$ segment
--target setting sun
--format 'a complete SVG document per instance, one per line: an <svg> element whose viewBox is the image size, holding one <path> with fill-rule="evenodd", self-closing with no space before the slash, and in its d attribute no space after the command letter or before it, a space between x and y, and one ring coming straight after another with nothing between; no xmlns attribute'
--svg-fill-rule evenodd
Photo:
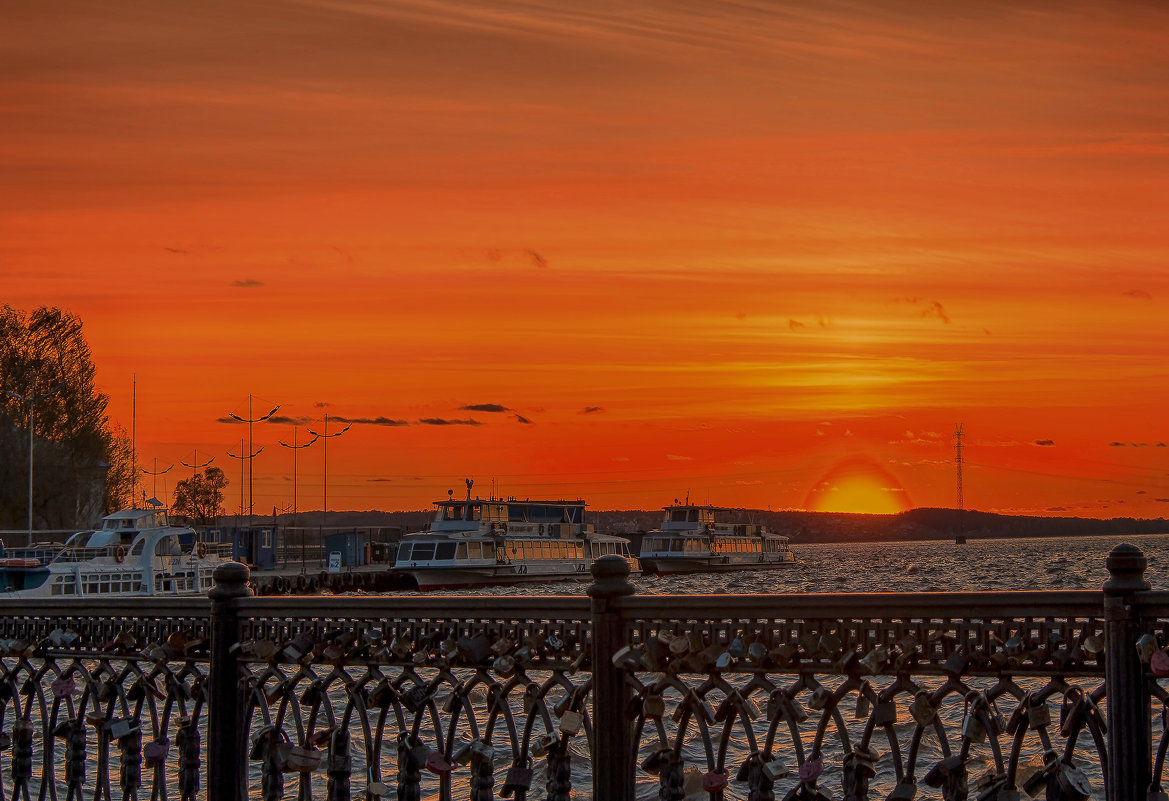
<svg viewBox="0 0 1169 801"><path fill-rule="evenodd" d="M907 493L894 476L865 457L855 457L836 463L810 491L804 507L811 511L880 514L895 514L909 509L912 505Z"/></svg>

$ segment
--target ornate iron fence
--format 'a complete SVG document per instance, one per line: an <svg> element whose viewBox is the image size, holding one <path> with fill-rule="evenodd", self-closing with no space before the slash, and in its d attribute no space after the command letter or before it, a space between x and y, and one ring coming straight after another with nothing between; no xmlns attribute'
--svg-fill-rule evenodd
<svg viewBox="0 0 1169 801"><path fill-rule="evenodd" d="M36 609L0 602L0 799L261 799L580 798L739 799L930 798L1006 801L1044 794L1050 799L1167 799L1160 787L1169 739L1165 733L1169 694L1155 679L1169 673L1169 593L1150 591L1142 553L1122 544L1108 558L1110 578L1101 591L811 595L637 596L621 559L599 560L587 597L251 598L243 565L222 566L209 600L39 604Z"/></svg>

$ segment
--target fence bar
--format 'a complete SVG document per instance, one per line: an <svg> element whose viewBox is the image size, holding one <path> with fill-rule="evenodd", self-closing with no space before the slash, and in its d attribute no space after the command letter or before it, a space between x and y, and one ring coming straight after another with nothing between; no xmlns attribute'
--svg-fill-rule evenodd
<svg viewBox="0 0 1169 801"><path fill-rule="evenodd" d="M628 580L630 569L625 559L615 555L606 555L595 561L590 569L595 580L587 591L592 601L593 722L594 726L593 755L593 798L614 801L631 801L634 797L634 768L631 725L624 712L632 698L632 693L624 680L624 671L614 665L613 656L625 643L625 628L620 611L615 607L619 598L635 594L635 588Z"/></svg>
<svg viewBox="0 0 1169 801"><path fill-rule="evenodd" d="M248 585L249 569L243 564L231 562L220 565L214 572L215 584L208 594L212 604L211 611L210 662L208 680L208 741L207 780L208 798L217 801L241 801L246 798L247 734L243 727L245 698L241 696L237 652L233 647L239 640L240 629L237 600L252 595Z"/></svg>
<svg viewBox="0 0 1169 801"><path fill-rule="evenodd" d="M1141 620L1134 608L1134 593L1150 590L1150 584L1143 578L1148 561L1139 548L1128 544L1114 546L1106 560L1110 578L1103 584L1106 655L1105 672L1108 728L1106 785L1108 801L1144 801L1150 782L1151 735L1149 709L1150 687L1135 644L1141 633Z"/></svg>

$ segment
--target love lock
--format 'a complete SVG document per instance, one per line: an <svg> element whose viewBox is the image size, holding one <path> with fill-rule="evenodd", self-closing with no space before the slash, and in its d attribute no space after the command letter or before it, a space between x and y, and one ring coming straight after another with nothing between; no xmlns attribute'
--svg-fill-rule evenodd
<svg viewBox="0 0 1169 801"><path fill-rule="evenodd" d="M538 758L546 756L551 748L556 744L557 739L554 735L546 734L541 736L533 746L531 750L531 754Z"/></svg>
<svg viewBox="0 0 1169 801"><path fill-rule="evenodd" d="M660 719L664 715L665 709L665 704L662 696L655 693L651 693L645 697L642 707L643 715L648 718Z"/></svg>
<svg viewBox="0 0 1169 801"><path fill-rule="evenodd" d="M966 715L963 721L961 729L961 733L963 737L968 739L972 743L981 743L985 741L987 733L983 724L977 714L976 710L972 709Z"/></svg>
<svg viewBox="0 0 1169 801"><path fill-rule="evenodd" d="M890 725L895 723L897 718L896 705L894 700L878 701L874 711L874 725L879 726Z"/></svg>
<svg viewBox="0 0 1169 801"><path fill-rule="evenodd" d="M1156 638L1151 634L1147 633L1138 638L1135 645L1140 661L1145 664L1149 664L1151 657L1159 648Z"/></svg>
<svg viewBox="0 0 1169 801"><path fill-rule="evenodd" d="M523 707L524 713L530 715L535 711L539 696L540 689L538 683L530 682L526 685L523 697Z"/></svg>
<svg viewBox="0 0 1169 801"><path fill-rule="evenodd" d="M1029 727L1034 730L1050 725L1051 721L1050 711L1045 701L1033 701L1031 706L1029 706L1027 714Z"/></svg>
<svg viewBox="0 0 1169 801"><path fill-rule="evenodd" d="M926 773L922 780L926 785L935 788L941 788L949 778L959 772L965 775L965 762L960 755L954 754L939 761Z"/></svg>
<svg viewBox="0 0 1169 801"><path fill-rule="evenodd" d="M523 765L513 765L507 772L500 794L502 798L509 798L517 792L526 792L530 787L533 773L530 759Z"/></svg>
<svg viewBox="0 0 1169 801"><path fill-rule="evenodd" d="M721 769L711 770L702 774L702 789L706 792L711 793L715 793L719 792L725 788L729 782L729 775L725 768Z"/></svg>
<svg viewBox="0 0 1169 801"><path fill-rule="evenodd" d="M1149 665L1154 676L1161 677L1169 676L1169 654L1162 650L1158 649L1151 654Z"/></svg>
<svg viewBox="0 0 1169 801"><path fill-rule="evenodd" d="M498 658L510 650L506 640L500 640L495 643L489 643L485 635L480 634L474 637L460 637L456 640L454 649L462 660L469 664L480 664L487 658L489 653L494 653Z"/></svg>
<svg viewBox="0 0 1169 801"><path fill-rule="evenodd" d="M576 735L582 728L584 721L584 717L581 712L574 710L568 710L559 718L559 728L561 733L570 737Z"/></svg>
<svg viewBox="0 0 1169 801"><path fill-rule="evenodd" d="M416 713L422 710L426 705L429 695L425 688L417 685L414 685L402 693L402 701L404 706L412 713Z"/></svg>
<svg viewBox="0 0 1169 801"><path fill-rule="evenodd" d="M444 775L450 773L453 767L451 763L445 759L441 753L437 751L430 751L423 762L422 767L426 770L436 775Z"/></svg>
<svg viewBox="0 0 1169 801"><path fill-rule="evenodd" d="M1078 727L1084 715L1083 689L1073 686L1064 695L1060 710L1060 733L1065 738L1069 738Z"/></svg>
<svg viewBox="0 0 1169 801"><path fill-rule="evenodd" d="M871 690L870 686L866 680L862 685L858 691L856 706L854 714L856 720L867 719L872 709L872 702L869 694Z"/></svg>
<svg viewBox="0 0 1169 801"><path fill-rule="evenodd" d="M814 784L824 771L823 756L817 755L806 760L799 766L798 775L800 781L810 785Z"/></svg>
<svg viewBox="0 0 1169 801"><path fill-rule="evenodd" d="M644 771L655 776L659 775L665 763L667 758L671 753L671 749L667 748L655 751L646 757L641 766Z"/></svg>
<svg viewBox="0 0 1169 801"><path fill-rule="evenodd" d="M928 693L924 691L919 691L915 696L914 700L910 705L909 710L911 715L917 724L923 728L932 722L936 718L937 711L931 701Z"/></svg>
<svg viewBox="0 0 1169 801"><path fill-rule="evenodd" d="M495 659L492 664L492 669L496 674L502 678L508 678L514 674L516 666L516 662L514 657L506 654Z"/></svg>
<svg viewBox="0 0 1169 801"><path fill-rule="evenodd" d="M818 686L813 692L808 702L809 706L816 710L822 710L826 708L833 695L831 691L822 686Z"/></svg>
<svg viewBox="0 0 1169 801"><path fill-rule="evenodd" d="M63 699L72 695L76 689L76 682L72 675L57 679L52 682L51 686L54 697L58 699Z"/></svg>
<svg viewBox="0 0 1169 801"><path fill-rule="evenodd" d="M1086 774L1079 768L1067 762L1061 762L1057 768L1055 787L1059 789L1057 793L1052 793L1053 783L1048 784L1048 796L1050 800L1053 795L1060 801L1086 801L1092 795L1092 787Z"/></svg>
<svg viewBox="0 0 1169 801"><path fill-rule="evenodd" d="M763 773L770 781L774 782L787 777L790 773L786 765L782 760L777 759L773 759L763 763Z"/></svg>
<svg viewBox="0 0 1169 801"><path fill-rule="evenodd" d="M886 797L886 801L911 801L915 798L917 790L917 783L907 776L906 778L898 782Z"/></svg>
<svg viewBox="0 0 1169 801"><path fill-rule="evenodd" d="M877 646L862 658L860 662L870 674L878 674L888 659L888 654L887 649L883 646Z"/></svg>

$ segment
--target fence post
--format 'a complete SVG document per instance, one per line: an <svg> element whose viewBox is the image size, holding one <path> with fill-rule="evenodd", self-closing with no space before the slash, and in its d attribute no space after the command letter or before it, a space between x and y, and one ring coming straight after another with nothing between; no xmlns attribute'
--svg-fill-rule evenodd
<svg viewBox="0 0 1169 801"><path fill-rule="evenodd" d="M632 698L632 692L625 682L622 670L613 665L613 656L625 643L625 629L620 612L614 609L613 600L635 593L635 588L627 579L631 570L626 560L618 555L606 555L594 561L591 570L595 582L586 590L591 599L593 694L593 754L593 798L609 801L634 801L634 785L631 722L626 719L626 710Z"/></svg>
<svg viewBox="0 0 1169 801"><path fill-rule="evenodd" d="M1151 585L1143 578L1148 561L1139 548L1129 544L1118 544L1109 554L1106 562L1110 577L1104 584L1105 671L1107 706L1107 778L1106 797L1111 801L1144 801L1151 779L1151 721L1149 711L1149 685L1135 645L1142 632L1140 615L1133 607L1133 593L1149 590Z"/></svg>
<svg viewBox="0 0 1169 801"><path fill-rule="evenodd" d="M243 801L246 797L247 732L242 731L244 704L239 689L238 657L232 646L241 640L237 604L237 599L253 595L248 585L249 569L239 562L229 562L216 567L213 576L216 584L207 592L211 603L210 630L210 661L208 681L208 738L206 770L207 797L216 801Z"/></svg>

